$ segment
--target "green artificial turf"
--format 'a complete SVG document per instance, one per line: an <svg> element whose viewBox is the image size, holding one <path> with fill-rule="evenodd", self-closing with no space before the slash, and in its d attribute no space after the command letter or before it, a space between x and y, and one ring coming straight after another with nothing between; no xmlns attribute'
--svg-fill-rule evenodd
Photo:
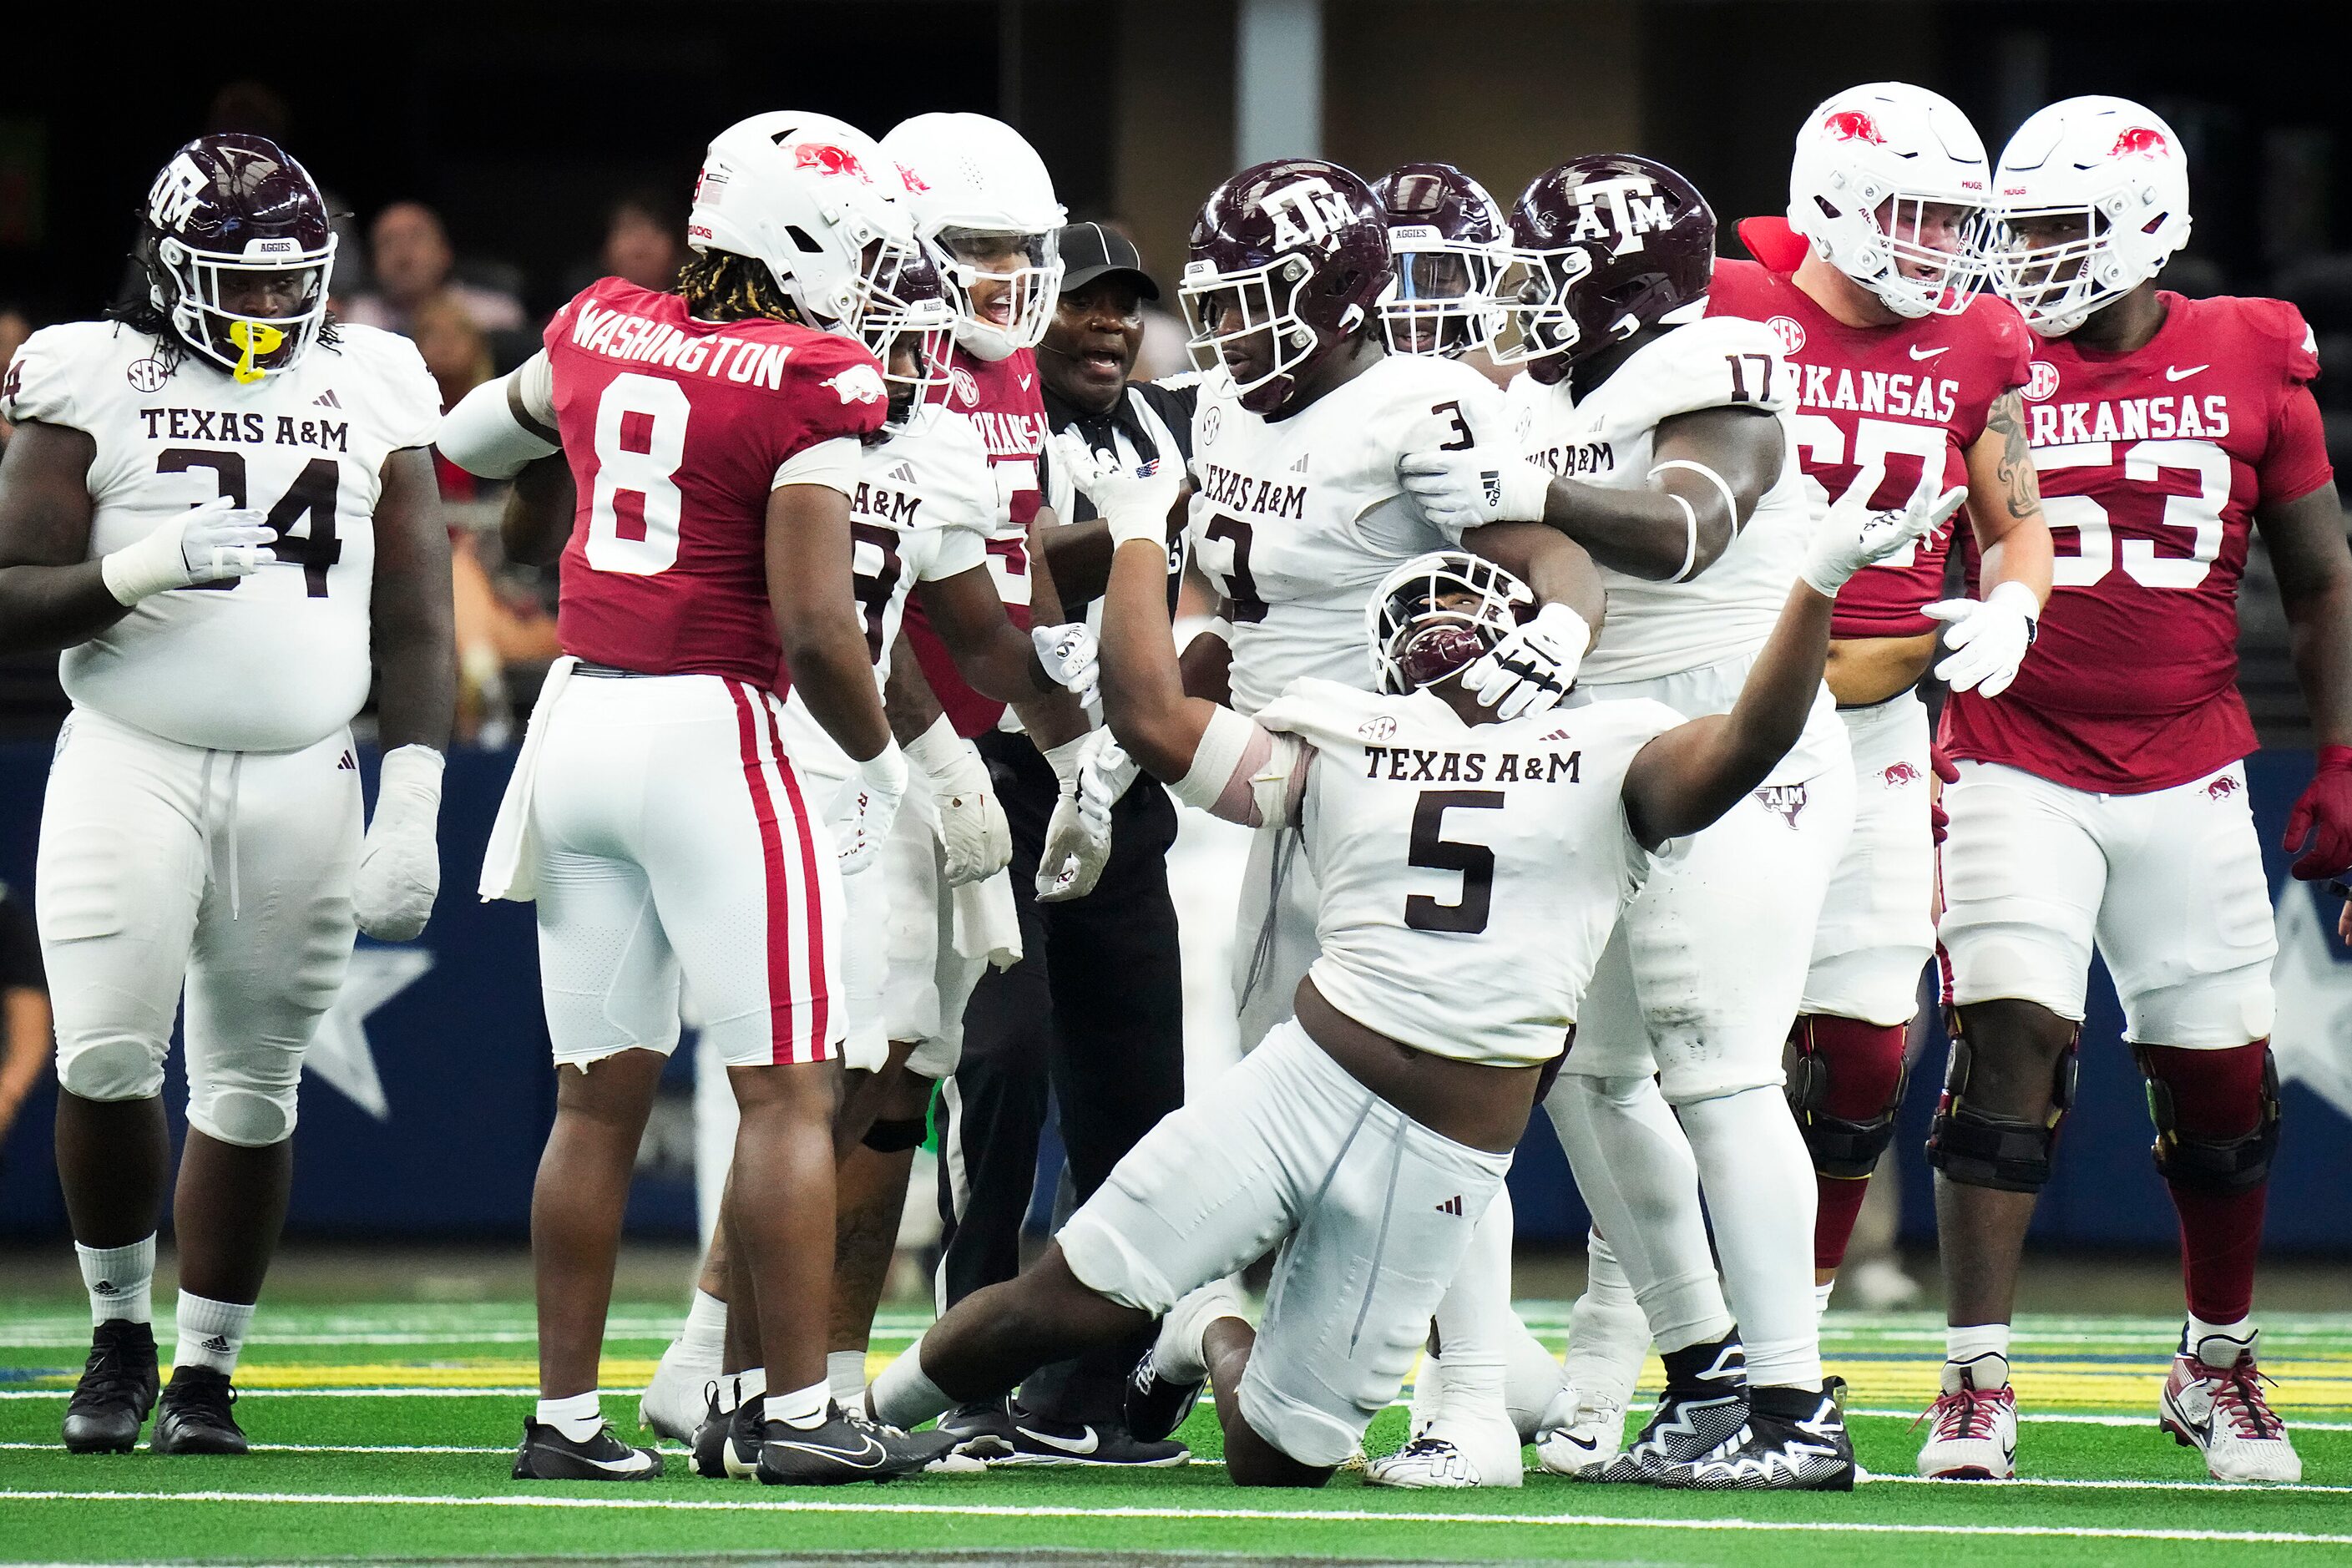
<svg viewBox="0 0 2352 1568"><path fill-rule="evenodd" d="M0 1310L0 1557L11 1561L325 1561L341 1559L865 1552L893 1561L921 1552L1079 1550L1111 1556L1193 1552L1371 1562L1559 1559L1793 1565L1815 1568L1832 1553L2065 1564L2352 1562L2352 1318L2305 1317L2273 1324L2264 1352L2289 1372L2281 1398L2306 1466L2302 1489L2225 1489L2208 1484L2197 1457L2155 1429L2151 1396L2168 1358L2169 1327L2156 1320L2044 1319L2020 1323L2021 1388L2048 1391L2021 1436L2020 1484L1988 1487L1873 1479L1850 1495L1695 1495L1578 1485L1535 1473L1523 1489L1409 1493L1367 1487L1345 1474L1319 1493L1238 1491L1212 1463L1153 1472L1029 1468L919 1479L886 1487L796 1491L694 1479L675 1449L663 1479L637 1487L512 1483L506 1478L530 1380L529 1313L513 1306L385 1306L266 1311L247 1357L239 1416L260 1450L241 1459L67 1456L53 1444L86 1326L70 1310ZM1940 1335L1924 1317L1832 1316L1826 1356L1855 1386L1852 1424L1863 1465L1888 1478L1908 1477L1916 1444L1909 1397L1940 1360ZM617 1310L606 1384L657 1353L675 1320L656 1307ZM1202 1460L1217 1455L1216 1428L1204 1408L1182 1433ZM1366 1444L1376 1454L1402 1441L1403 1410L1378 1421ZM1528 1316L1556 1346L1559 1309L1530 1302ZM917 1322L893 1318L877 1351L902 1344ZM613 1394L606 1413L631 1421L635 1402Z"/></svg>

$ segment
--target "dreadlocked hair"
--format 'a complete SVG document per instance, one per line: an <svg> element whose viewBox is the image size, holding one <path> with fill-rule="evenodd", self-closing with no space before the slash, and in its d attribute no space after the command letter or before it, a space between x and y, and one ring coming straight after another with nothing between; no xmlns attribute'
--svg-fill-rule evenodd
<svg viewBox="0 0 2352 1568"><path fill-rule="evenodd" d="M763 262L729 251L713 249L692 253L680 270L677 290L691 316L702 321L721 321L763 317L808 325L801 308L780 286L770 268Z"/></svg>

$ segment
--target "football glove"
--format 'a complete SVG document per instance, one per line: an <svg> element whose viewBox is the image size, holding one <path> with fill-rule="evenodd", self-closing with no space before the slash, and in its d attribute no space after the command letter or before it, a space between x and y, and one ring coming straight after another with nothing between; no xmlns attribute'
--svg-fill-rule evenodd
<svg viewBox="0 0 2352 1568"><path fill-rule="evenodd" d="M1800 574L1808 584L1825 596L1834 598L1840 588L1859 570L1890 557L1905 546L1938 528L1956 512L1968 495L1965 487L1954 487L1930 501L1923 492L1915 494L1906 508L1875 511L1858 500L1843 500L1826 510L1816 528L1808 556Z"/></svg>
<svg viewBox="0 0 2352 1568"><path fill-rule="evenodd" d="M2041 604L2032 589L2018 582L2005 582L1996 584L1982 601L1962 598L1941 601L1925 606L1922 613L1930 619L1948 623L1943 640L1948 656L1935 666L1934 675L1956 691L1976 690L1984 698L1997 697L2011 686L2037 633Z"/></svg>
<svg viewBox="0 0 2352 1568"><path fill-rule="evenodd" d="M1457 450L1434 450L1407 454L1399 461L1399 481L1431 524L1456 537L1470 529L1498 521L1542 521L1552 474L1506 449L1473 447Z"/></svg>
<svg viewBox="0 0 2352 1568"><path fill-rule="evenodd" d="M436 831L445 760L441 752L420 743L394 748L383 757L375 812L364 838L351 896L358 928L374 939L392 942L412 941L425 930L436 896L440 874Z"/></svg>
<svg viewBox="0 0 2352 1568"><path fill-rule="evenodd" d="M839 868L845 876L865 870L878 859L908 787L908 767L904 754L893 739L873 757L857 763L857 773L845 782L835 800L831 823L837 847Z"/></svg>
<svg viewBox="0 0 2352 1568"><path fill-rule="evenodd" d="M1068 472L1076 489L1087 497L1108 527L1115 547L1136 539L1148 539L1164 550L1168 542L1168 518L1181 490L1184 476L1181 466L1156 460L1131 470L1113 453L1096 449L1076 430L1067 430L1053 438L1053 461Z"/></svg>
<svg viewBox="0 0 2352 1568"><path fill-rule="evenodd" d="M1081 621L1031 628L1030 637L1040 665L1050 680L1076 698L1082 706L1092 711L1099 706L1098 646L1094 633Z"/></svg>
<svg viewBox="0 0 2352 1568"><path fill-rule="evenodd" d="M938 805L938 834L943 852L947 885L956 887L986 879L1009 864L1011 846L1008 818L992 790L988 768L972 742L958 735L950 721L943 716L904 749L909 763L926 775Z"/></svg>
<svg viewBox="0 0 2352 1568"><path fill-rule="evenodd" d="M2310 846L2291 866L2292 874L2299 879L2315 880L2339 876L2352 867L2352 746L2331 744L2318 748L2316 773L2292 807L2282 847L2291 852Z"/></svg>
<svg viewBox="0 0 2352 1568"><path fill-rule="evenodd" d="M1060 784L1035 876L1034 893L1040 902L1064 902L1085 897L1092 891L1108 860L1111 839L1108 802L1091 811L1084 802L1083 780L1091 754L1102 745L1116 747L1108 730L1097 730L1045 752Z"/></svg>
<svg viewBox="0 0 2352 1568"><path fill-rule="evenodd" d="M1541 606L1533 618L1517 627L1465 671L1464 681L1481 705L1496 708L1497 720L1505 721L1549 710L1562 701L1575 682L1577 671L1592 637L1588 624L1566 605L1553 604Z"/></svg>
<svg viewBox="0 0 2352 1568"><path fill-rule="evenodd" d="M243 578L275 562L278 534L257 511L236 508L228 497L216 497L160 525L140 540L101 558L101 575L109 591L119 603L130 607L156 594L203 583Z"/></svg>

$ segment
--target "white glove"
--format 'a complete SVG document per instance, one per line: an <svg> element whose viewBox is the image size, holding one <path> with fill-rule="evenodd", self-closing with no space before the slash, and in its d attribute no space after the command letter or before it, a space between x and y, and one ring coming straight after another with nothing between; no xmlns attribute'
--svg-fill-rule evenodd
<svg viewBox="0 0 2352 1568"><path fill-rule="evenodd" d="M939 807L938 835L944 853L946 882L952 888L984 880L1010 863L1011 845L1008 819L992 788L988 768L972 742L958 735L944 715L904 750L909 763L927 775Z"/></svg>
<svg viewBox="0 0 2352 1568"><path fill-rule="evenodd" d="M1575 681L1577 670L1591 639L1591 626L1571 608L1562 604L1543 605L1533 618L1518 626L1464 672L1464 681L1481 705L1496 708L1497 719L1504 721L1549 710L1563 700Z"/></svg>
<svg viewBox="0 0 2352 1568"><path fill-rule="evenodd" d="M1034 881L1034 892L1040 902L1069 901L1091 893L1108 860L1111 845L1108 805L1091 816L1082 803L1081 780L1093 748L1112 743L1108 730L1097 730L1044 752L1060 782L1059 796L1049 821Z"/></svg>
<svg viewBox="0 0 2352 1568"><path fill-rule="evenodd" d="M1128 468L1114 454L1093 448L1076 430L1066 430L1054 437L1054 462L1060 465L1106 522L1115 546L1137 539L1149 539L1164 550L1168 541L1167 519L1181 490L1184 476L1181 467L1156 459L1136 469Z"/></svg>
<svg viewBox="0 0 2352 1568"><path fill-rule="evenodd" d="M1094 632L1081 621L1032 628L1030 634L1034 649L1048 679L1078 699L1081 705L1092 711L1099 707L1099 649Z"/></svg>
<svg viewBox="0 0 2352 1568"><path fill-rule="evenodd" d="M2032 590L2018 581L1997 584L1984 600L1954 599L1930 604L1921 612L1929 618L1950 623L1943 639L1949 655L1935 667L1934 675L1956 691L1976 690L1985 698L1997 697L2012 684L2022 660L2037 636L2040 604Z"/></svg>
<svg viewBox="0 0 2352 1568"><path fill-rule="evenodd" d="M1091 829L1107 840L1111 833L1111 810L1136 781L1140 769L1107 729L1093 732L1092 742L1083 754L1079 782L1078 803L1080 813Z"/></svg>
<svg viewBox="0 0 2352 1568"><path fill-rule="evenodd" d="M1954 487L1930 501L1924 491L1916 492L1902 510L1873 510L1861 501L1842 501L1827 509L1818 523L1801 577L1815 590L1832 598L1857 571L1894 555L1905 546L1941 527L1958 510L1968 495L1965 487Z"/></svg>
<svg viewBox="0 0 2352 1568"><path fill-rule="evenodd" d="M228 497L216 497L160 525L140 540L101 558L101 577L116 601L129 607L155 594L201 583L245 577L275 562L277 533L257 511L236 508Z"/></svg>
<svg viewBox="0 0 2352 1568"><path fill-rule="evenodd" d="M873 757L857 763L857 774L846 781L835 801L831 824L836 842L840 872L847 876L866 869L878 859L908 787L908 769L905 755L893 739Z"/></svg>
<svg viewBox="0 0 2352 1568"><path fill-rule="evenodd" d="M375 813L365 835L352 894L357 924L369 937L401 942L415 938L425 929L436 896L440 875L436 829L445 760L440 752L414 742L395 748L383 757Z"/></svg>
<svg viewBox="0 0 2352 1568"><path fill-rule="evenodd" d="M1551 473L1503 448L1473 447L1458 450L1434 450L1407 454L1400 460L1398 473L1402 489L1412 498L1426 520L1439 529L1455 534L1496 521L1538 521L1543 520Z"/></svg>

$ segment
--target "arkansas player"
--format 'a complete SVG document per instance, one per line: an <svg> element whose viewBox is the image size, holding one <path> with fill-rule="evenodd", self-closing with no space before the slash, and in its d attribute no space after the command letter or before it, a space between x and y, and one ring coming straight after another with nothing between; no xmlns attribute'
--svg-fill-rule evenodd
<svg viewBox="0 0 2352 1568"><path fill-rule="evenodd" d="M2190 300L2156 289L2155 278L2191 228L2185 161L2174 131L2141 105L2092 96L2050 105L2018 129L1997 168L1993 281L2042 337L2026 389L2028 428L2053 528L2070 531L2035 655L2000 701L1958 691L1943 715L1943 744L1959 764L1942 867L1946 908L1939 931L1957 1016L1949 1069L1930 1140L1948 1306L1948 1360L1918 1468L1929 1476L2010 1475L2017 1426L2006 1353L2021 1244L2073 1087L2087 968L2095 940L2114 978L2158 1128L2154 1155L2179 1215L2189 1318L2160 1404L2160 1422L2224 1480L2295 1480L2302 1467L2259 1387L2252 1281L2280 1113L2271 1054L2273 916L2240 761L2257 742L2235 684L2235 599L2254 525L2264 534L2291 623L2298 677L2321 742L2319 772L2291 816L2289 849L2317 830L2294 875L2325 878L2352 864L2352 565L2310 383L2318 373L2311 332L2293 306L2269 300Z"/></svg>
<svg viewBox="0 0 2352 1568"><path fill-rule="evenodd" d="M762 1482L807 1484L884 1479L922 1468L945 1447L847 1418L829 1402L824 1357L834 1230L832 1124L840 1078L842 894L835 851L780 737L782 704L771 689L782 658L811 714L857 765L839 858L853 870L878 854L908 773L882 712L853 584L850 510L863 440L882 424L887 397L881 368L854 337L880 273L914 253L912 223L872 174L889 166L871 139L829 117L777 111L740 122L712 142L698 185L688 235L696 254L673 294L604 279L555 314L541 353L512 375L469 395L445 422L442 449L473 472L520 479L503 529L517 557L543 561L565 537L559 630L565 652L541 694L485 862L484 896L535 899L559 1104L532 1203L542 1394L513 1468L517 1479L637 1479L660 1473L659 1455L624 1445L602 1421L595 1391L598 1355L630 1169L659 1075L677 1039L683 971L741 1107L725 1224L757 1326L767 1394L757 1472Z"/></svg>
<svg viewBox="0 0 2352 1568"><path fill-rule="evenodd" d="M1916 489L1967 486L1971 535L1984 563L1984 598L1940 603L1948 533L1857 574L1839 594L1827 679L1850 737L1856 784L1855 824L1823 905L1792 1048L1788 1094L1814 1163L1819 1194L1814 1243L1818 1303L1825 1307L1873 1171L1892 1138L1921 972L1932 955L1934 878L1928 716L1916 689L1936 658L1938 622L1957 622L1938 677L1995 697L2012 681L2049 591L2051 551L2021 413L2030 335L2010 305L1972 292L1981 271L1975 246L1990 172L1979 137L1961 111L1940 95L1902 82L1850 88L1817 107L1797 136L1788 222L1751 218L1739 230L1756 261L1718 262L1708 310L1769 324L1801 378L1795 433L1816 507L1849 498L1873 509L1897 506Z"/></svg>

